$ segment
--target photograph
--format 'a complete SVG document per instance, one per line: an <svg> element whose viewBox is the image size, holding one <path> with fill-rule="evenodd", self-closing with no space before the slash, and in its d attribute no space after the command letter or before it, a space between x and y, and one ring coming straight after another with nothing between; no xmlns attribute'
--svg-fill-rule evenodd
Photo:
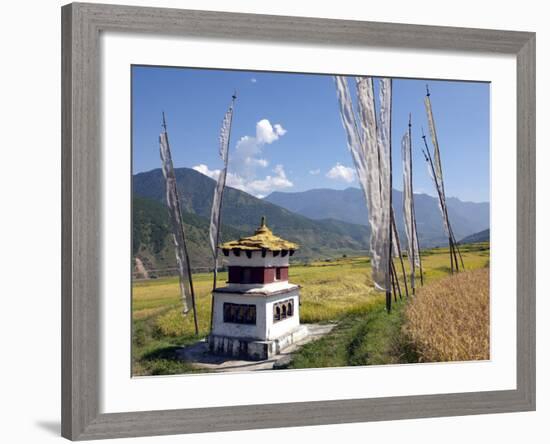
<svg viewBox="0 0 550 444"><path fill-rule="evenodd" d="M232 70L171 66L131 65L132 234L131 260L132 377L228 372L277 371L377 365L402 365L490 360L490 254L491 136L490 82L419 78L385 77L372 73L353 75Z"/></svg>

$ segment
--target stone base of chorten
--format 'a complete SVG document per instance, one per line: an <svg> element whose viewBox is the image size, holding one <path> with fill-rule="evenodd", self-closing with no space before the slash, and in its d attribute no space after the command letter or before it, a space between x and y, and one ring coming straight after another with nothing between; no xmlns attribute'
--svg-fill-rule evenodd
<svg viewBox="0 0 550 444"><path fill-rule="evenodd" d="M300 324L297 328L273 340L260 340L225 336L211 335L208 338L208 346L211 353L248 360L266 360L280 353L293 344L305 338L308 334L307 326Z"/></svg>

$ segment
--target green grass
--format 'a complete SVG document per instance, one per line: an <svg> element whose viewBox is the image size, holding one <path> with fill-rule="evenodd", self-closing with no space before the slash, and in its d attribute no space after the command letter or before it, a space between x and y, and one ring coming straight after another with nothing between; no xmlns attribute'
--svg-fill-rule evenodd
<svg viewBox="0 0 550 444"><path fill-rule="evenodd" d="M385 297L375 297L370 308L360 312L356 312L345 315L340 321L337 327L328 335L319 340L305 345L298 352L293 355L293 359L286 368L316 368L392 364L417 361L416 355L402 339L401 330L404 302L396 303L390 315L385 311Z"/></svg>
<svg viewBox="0 0 550 444"><path fill-rule="evenodd" d="M365 257L348 257L325 261L319 261L304 265L293 265L290 269L290 281L301 286L300 319L302 323L316 323L335 322L339 325L327 336L305 346L294 356L289 368L302 368L416 362L417 357L400 332L406 298L393 305L394 309L389 316L385 311L385 295L374 291L370 274L370 260ZM177 277L134 282L132 299L133 333L133 375L174 374L196 371L188 364L176 359L175 350L179 347L196 341L192 314L182 315ZM212 274L193 274L199 324L199 339L208 335L211 301ZM449 254L446 248L426 250L422 255L425 284L449 275ZM460 246L467 270L486 267L489 263L489 245L485 243ZM227 278L226 273L220 273L218 282L224 282ZM401 281L401 287L404 294L404 285ZM406 272L408 267L405 257Z"/></svg>

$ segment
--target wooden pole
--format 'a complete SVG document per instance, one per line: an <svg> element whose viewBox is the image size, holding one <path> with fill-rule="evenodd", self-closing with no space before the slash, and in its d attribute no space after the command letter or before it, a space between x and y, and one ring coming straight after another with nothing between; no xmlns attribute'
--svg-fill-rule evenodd
<svg viewBox="0 0 550 444"><path fill-rule="evenodd" d="M219 211L216 238L216 249L214 255L213 285L212 289L211 300L210 325L210 331L212 331L213 326L214 304L214 293L217 287L218 263L218 250L217 248L220 241L221 231L223 198L224 194L225 184L221 191L220 198L220 207ZM235 91L232 97L231 112L231 120L229 124L229 128L227 144L227 151L225 163L224 167L228 169L229 155L229 147L231 135L231 131L234 109L234 104L237 96Z"/></svg>
<svg viewBox="0 0 550 444"><path fill-rule="evenodd" d="M460 271L457 256L457 251L455 242L451 234L451 238L453 242L453 253L455 265L455 269L457 273Z"/></svg>
<svg viewBox="0 0 550 444"><path fill-rule="evenodd" d="M415 259L415 239L418 243L419 268L421 285L423 286L423 273L420 249L420 247L416 225L416 216L414 202L413 172L412 152L412 116L409 112L409 122L408 126L409 138L409 160L411 199L411 234L414 238L412 242L411 277L412 294L415 295L415 270L416 266Z"/></svg>
<svg viewBox="0 0 550 444"><path fill-rule="evenodd" d="M452 229L450 222L446 205L445 198L443 183L439 184L435 171L430 151L429 151L424 132L422 131L422 136L426 150L428 154L429 160L434 178L436 182L436 188L438 188L438 192L439 198L443 208L444 214L449 232L449 241L450 249L452 252L456 266L456 271L459 272L458 261L456 255L457 250L458 254L461 260L462 267L464 270L464 265L463 261L462 256L456 242ZM429 98L429 91L427 86L427 94Z"/></svg>
<svg viewBox="0 0 550 444"><path fill-rule="evenodd" d="M185 233L183 227L183 220L181 211L179 194L176 185L175 193L177 210L181 222L180 226L182 241L183 239L183 248L185 256L186 266L188 274L189 282L189 286L191 294L192 305L195 331L195 335L199 334L198 320L197 315L195 294L193 285L192 274L188 252L185 237ZM166 140L168 151L170 152L165 115L164 110L162 113L162 126L166 135Z"/></svg>
<svg viewBox="0 0 550 444"><path fill-rule="evenodd" d="M440 189L440 198L443 204L442 208L444 209L447 226L449 231L450 247L453 253L457 273L459 269L457 257L457 251L461 261L462 267L464 270L464 265L462 257L452 230L446 207L442 168L439 153L439 147L436 139L437 137L435 133L435 124L432 119L431 125L432 135L434 137L435 149L437 149L438 159L438 165L441 175L441 183L439 184L437 180L437 176L434 175L437 184ZM431 113L431 103L429 87L426 84L426 94ZM423 133L424 142L430 158L430 162L432 162L430 153L427 146L425 137ZM433 169L433 162L432 167Z"/></svg>
<svg viewBox="0 0 550 444"><path fill-rule="evenodd" d="M448 215L446 205L444 207L445 217L447 221L447 225L449 232L449 244L454 258L455 268L456 272L459 272L458 262L456 252L456 241L454 237L452 229Z"/></svg>
<svg viewBox="0 0 550 444"><path fill-rule="evenodd" d="M183 229L183 225L181 227L181 232L182 238L185 246L184 250L185 254L186 264L189 280L189 285L191 294L193 313L194 319L195 335L198 336L199 332L197 312L196 305L196 301L193 283L191 266L190 265L190 261L185 239L185 234ZM179 196L177 196L178 202L179 202ZM179 203L178 204L178 211L179 209ZM183 223L183 219L181 219L182 223Z"/></svg>
<svg viewBox="0 0 550 444"><path fill-rule="evenodd" d="M397 298L396 285L397 283L397 288L399 292L400 298L401 300L401 293L397 276L395 268L394 260L390 260L391 270L391 279L393 291L394 298L394 302L397 302Z"/></svg>
<svg viewBox="0 0 550 444"><path fill-rule="evenodd" d="M395 235L397 249L400 262L403 276L404 280L405 291L406 297L409 297L408 286L407 281L407 277L402 256L402 253L400 245L399 238L397 234L397 229L393 207L392 208L391 215L392 225L392 229ZM400 295L401 297L401 293L400 291Z"/></svg>
<svg viewBox="0 0 550 444"><path fill-rule="evenodd" d="M196 301L193 283L192 277L192 273L189 260L189 256L187 250L187 248L185 248L186 261L187 265L188 272L189 278L189 282L191 293L194 318L195 335L198 336L199 332L198 320L197 313L196 305Z"/></svg>
<svg viewBox="0 0 550 444"><path fill-rule="evenodd" d="M390 230L390 247L389 252L388 265L390 276L390 280L392 285L393 285L393 290L395 294L395 287L393 284L392 261L392 238L391 229ZM391 299L391 295L392 291L390 286L390 288L386 288L386 308L388 313L392 312L391 311L391 306L392 302ZM391 228L391 224L390 227Z"/></svg>
<svg viewBox="0 0 550 444"><path fill-rule="evenodd" d="M456 257L454 253L453 245L453 241L451 238L451 236L449 236L449 254L451 257L451 274L455 272L455 263ZM454 260L453 259L454 256Z"/></svg>
<svg viewBox="0 0 550 444"><path fill-rule="evenodd" d="M422 287L424 283L423 278L423 267L422 265L421 254L419 250L419 268L421 284Z"/></svg>
<svg viewBox="0 0 550 444"><path fill-rule="evenodd" d="M412 294L415 295L415 243L416 235L415 224L414 201L413 182L412 173L413 175L412 166L412 134L411 136L412 121L411 123L412 117L410 112L409 114L408 130L409 146L409 186L411 194L411 198L410 207L411 217L410 236L409 241L411 245L410 251L412 256L409 260L411 268L411 284Z"/></svg>
<svg viewBox="0 0 550 444"><path fill-rule="evenodd" d="M425 285L424 284L423 272L423 268L421 254L420 247L418 252L419 260L419 266L420 278L421 286ZM416 232L416 234L418 240L418 235ZM415 231L416 229L416 223L415 225Z"/></svg>
<svg viewBox="0 0 550 444"><path fill-rule="evenodd" d="M390 108L389 129L390 136L388 141L389 145L389 202L390 220L390 224L388 228L390 233L389 240L389 261L388 266L391 273L391 268L393 264L392 255L393 250L392 239L391 214L393 206L392 203L392 188L393 182L392 171L392 154L391 131L392 124L391 113L391 100L390 103ZM389 313L391 310L391 289L387 289L386 294L386 306ZM390 85L390 92L392 88L392 78L389 79ZM395 293L395 287L394 289L394 295Z"/></svg>
<svg viewBox="0 0 550 444"><path fill-rule="evenodd" d="M213 285L211 297L211 301L210 320L209 331L211 332L213 327L214 305L214 293L217 287L217 255L214 260L215 264L214 263L213 278Z"/></svg>
<svg viewBox="0 0 550 444"><path fill-rule="evenodd" d="M443 216L449 231L449 235L448 240L449 241L450 265L451 275L454 271L453 256L453 243L451 235L451 231L450 222L448 216L444 199L437 177L430 152L426 141L426 137L422 129L422 136L426 150L427 151L423 151L425 158L428 163L432 173L435 183L440 205L443 211Z"/></svg>
<svg viewBox="0 0 550 444"><path fill-rule="evenodd" d="M456 239L452 230L452 227L451 229L451 235L453 239L454 245L455 243L456 250L460 259L461 265L463 270L465 269L463 260L462 255L460 250L459 245L456 241Z"/></svg>

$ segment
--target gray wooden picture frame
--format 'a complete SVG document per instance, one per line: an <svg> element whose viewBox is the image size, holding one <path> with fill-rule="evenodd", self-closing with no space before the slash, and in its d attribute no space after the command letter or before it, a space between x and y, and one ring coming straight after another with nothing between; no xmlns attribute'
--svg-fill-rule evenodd
<svg viewBox="0 0 550 444"><path fill-rule="evenodd" d="M75 3L62 7L62 436L74 440L283 427L535 410L535 33L277 16ZM100 258L100 182L102 166L100 156L100 100L99 95L100 57L99 34L105 31L164 34L261 41L277 41L338 46L369 46L509 54L517 59L517 386L515 390L260 405L116 413L100 413L99 408Z"/></svg>

